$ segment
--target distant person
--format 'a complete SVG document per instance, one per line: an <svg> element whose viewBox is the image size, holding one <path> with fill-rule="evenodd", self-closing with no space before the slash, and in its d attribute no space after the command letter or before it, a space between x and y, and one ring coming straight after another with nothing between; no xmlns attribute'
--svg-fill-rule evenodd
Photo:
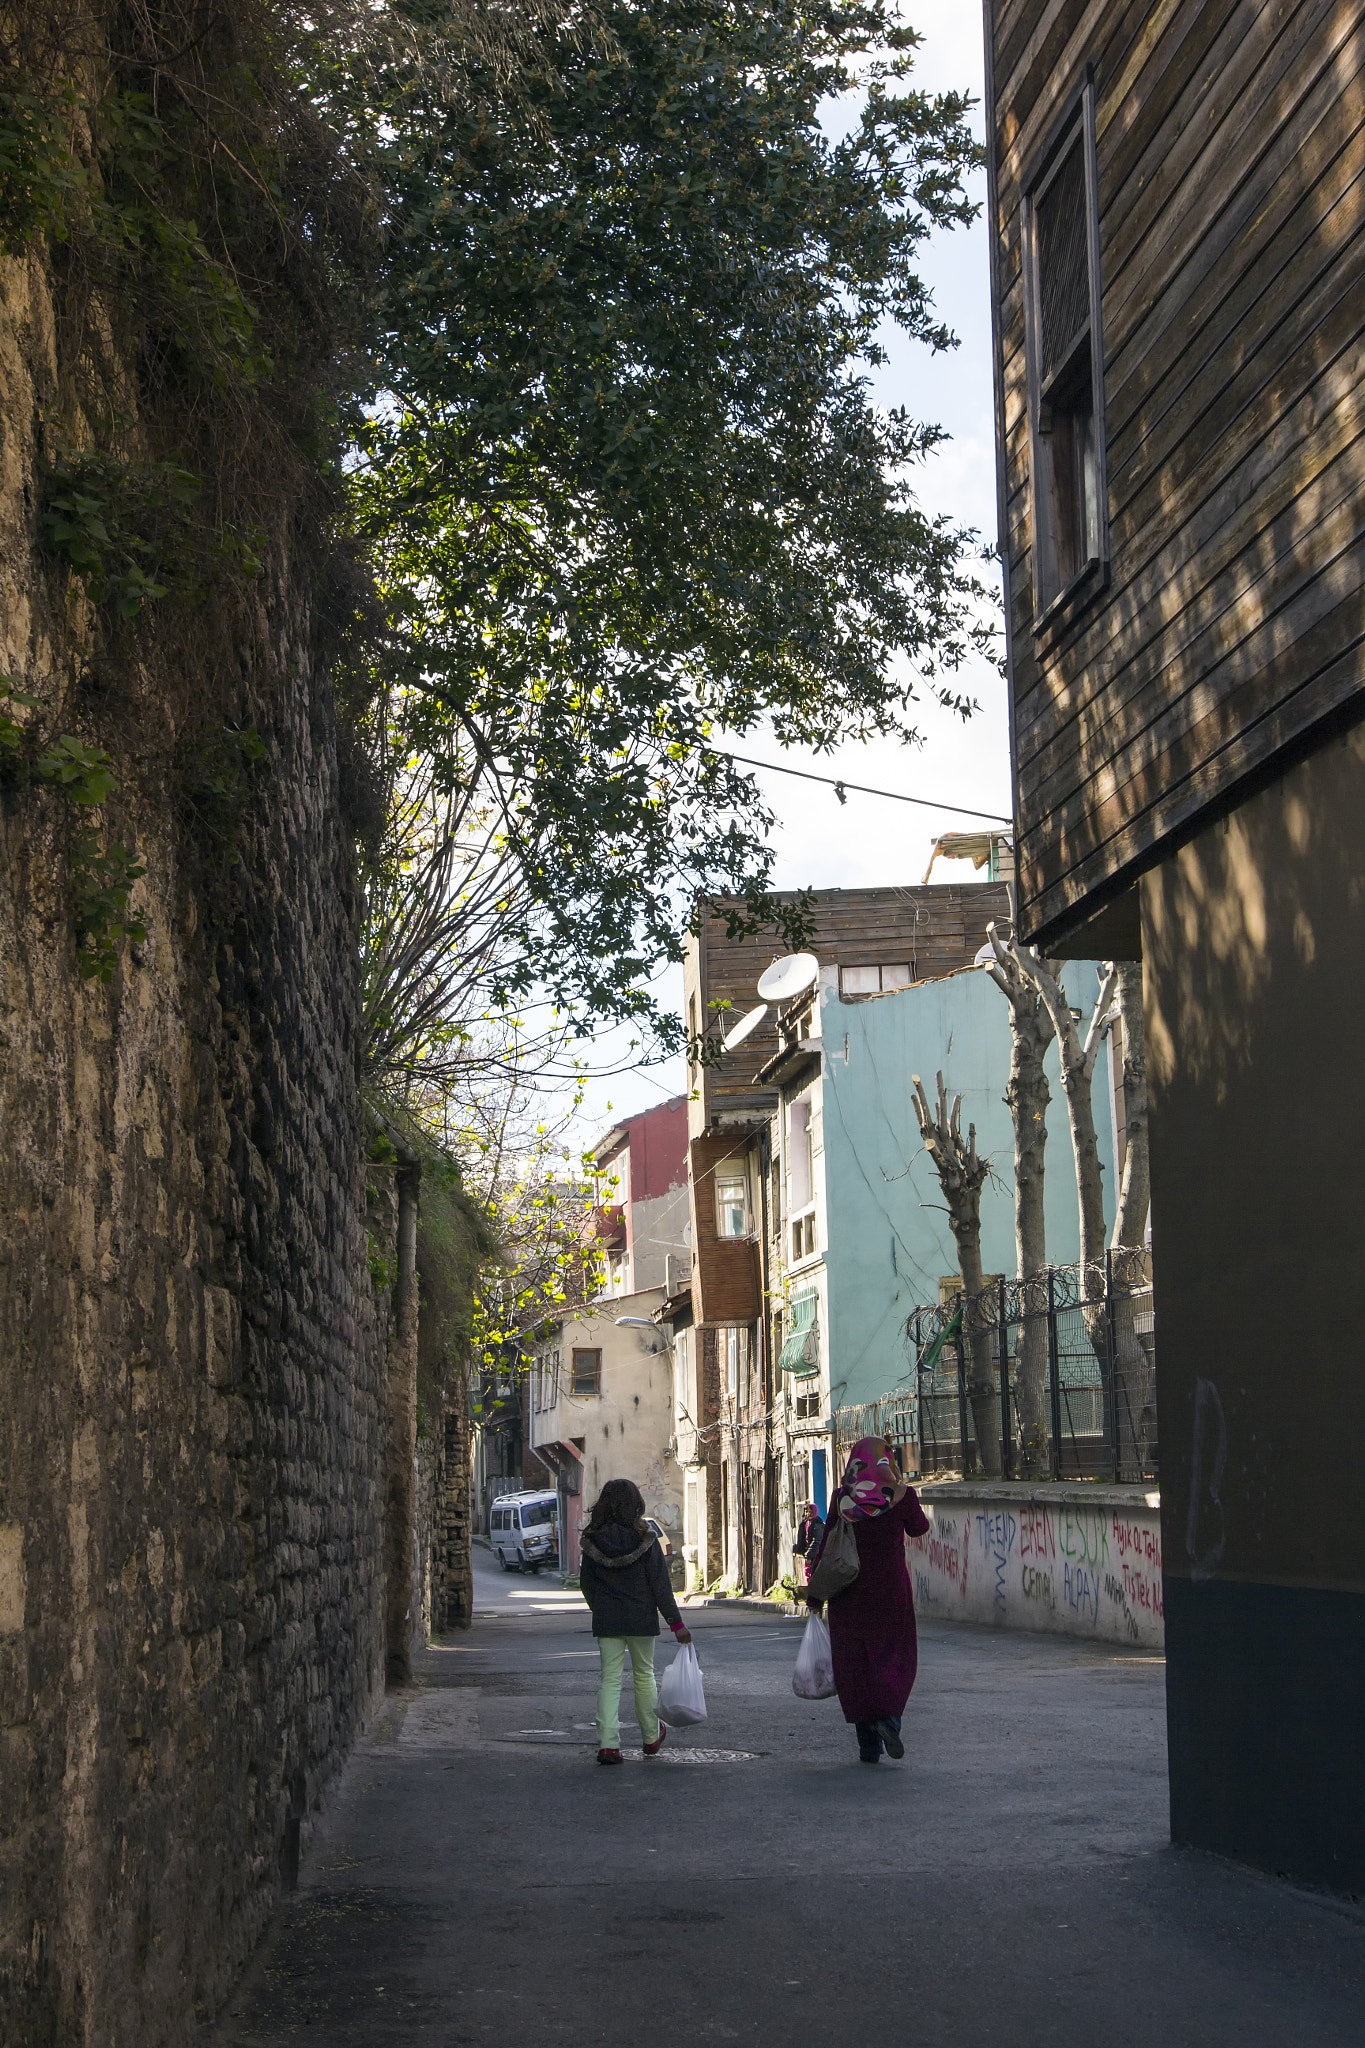
<svg viewBox="0 0 1365 2048"><path fill-rule="evenodd" d="M680 1645L692 1640L680 1616L658 1540L644 1520L645 1499L636 1485L627 1479L608 1480L593 1507L581 1540L580 1586L593 1614L593 1633L599 1643L601 1674L597 1711L598 1764L621 1765L619 1722L621 1684L627 1653L632 1664L635 1711L646 1757L659 1753L667 1733L659 1719L653 1650L662 1613Z"/></svg>
<svg viewBox="0 0 1365 2048"><path fill-rule="evenodd" d="M800 1561L803 1574L808 1579L810 1559L824 1532L824 1523L814 1503L809 1501L804 1505L794 1544L794 1552Z"/></svg>
<svg viewBox="0 0 1365 2048"><path fill-rule="evenodd" d="M905 1537L925 1534L930 1526L914 1490L902 1479L893 1454L883 1441L868 1436L853 1446L840 1486L832 1498L823 1536L807 1563L813 1573L838 1515L854 1527L859 1563L859 1577L827 1603L835 1688L847 1722L854 1724L861 1762L875 1765L884 1752L896 1760L904 1756L900 1722L917 1673L917 1641L912 1592L905 1554ZM817 1612L823 1603L809 1602Z"/></svg>

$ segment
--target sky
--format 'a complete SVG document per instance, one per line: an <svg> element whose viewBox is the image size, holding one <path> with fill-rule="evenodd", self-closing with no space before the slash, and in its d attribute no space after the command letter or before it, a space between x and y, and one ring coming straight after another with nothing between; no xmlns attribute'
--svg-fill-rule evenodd
<svg viewBox="0 0 1365 2048"><path fill-rule="evenodd" d="M934 235L922 248L920 272L931 288L940 316L960 338L957 350L936 355L891 329L885 338L890 360L874 374L873 389L881 403L906 405L913 417L939 423L951 438L930 456L916 478L921 504L995 540L996 512L988 257L984 215L969 228ZM922 881L936 834L972 825L949 812L850 793L841 807L833 791L780 773L759 773L759 786L776 816L774 886L780 889L903 885ZM960 679L981 707L966 723L923 700L916 713L925 744L914 750L892 740L846 746L818 758L800 749L782 750L761 733L733 742L736 752L883 789L1007 815L1011 810L1004 682L984 663ZM978 102L973 121L980 135L983 64L981 11L958 0L906 0L903 15L924 35L913 80L924 90L968 90ZM593 1078L564 1141L576 1149L615 1121L683 1091L686 1075L681 1058ZM580 1048L598 1068L621 1067L633 1060L630 1033L615 1030ZM656 982L658 999L681 1008L681 969L674 969ZM938 863L933 879L977 879L969 865ZM984 172L974 182L972 197L985 202Z"/></svg>

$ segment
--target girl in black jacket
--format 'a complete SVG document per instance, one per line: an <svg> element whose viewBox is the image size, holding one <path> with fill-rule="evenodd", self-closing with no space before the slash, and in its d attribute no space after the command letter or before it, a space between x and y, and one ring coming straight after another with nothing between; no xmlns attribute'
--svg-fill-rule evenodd
<svg viewBox="0 0 1365 2048"><path fill-rule="evenodd" d="M660 1722L653 1659L660 1612L682 1645L692 1640L679 1614L658 1540L645 1524L643 1496L631 1480L618 1479L607 1482L593 1507L581 1543L580 1586L593 1613L593 1633L600 1643L601 1675L597 1713L598 1763L610 1766L624 1761L619 1745L620 1688L627 1653L633 1669L635 1709L646 1757L659 1753L667 1732Z"/></svg>

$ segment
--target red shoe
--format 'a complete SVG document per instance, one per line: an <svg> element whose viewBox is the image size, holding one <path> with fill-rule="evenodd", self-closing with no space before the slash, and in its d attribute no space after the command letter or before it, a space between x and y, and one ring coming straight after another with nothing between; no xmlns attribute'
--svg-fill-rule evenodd
<svg viewBox="0 0 1365 2048"><path fill-rule="evenodd" d="M621 1750L617 1748L600 1748L597 1753L597 1762L601 1765L621 1765L624 1761Z"/></svg>
<svg viewBox="0 0 1365 2048"><path fill-rule="evenodd" d="M659 1733L654 1743L643 1744L643 1753L647 1758L657 1755L665 1743L667 1732L666 1726L661 1722L659 1728Z"/></svg>

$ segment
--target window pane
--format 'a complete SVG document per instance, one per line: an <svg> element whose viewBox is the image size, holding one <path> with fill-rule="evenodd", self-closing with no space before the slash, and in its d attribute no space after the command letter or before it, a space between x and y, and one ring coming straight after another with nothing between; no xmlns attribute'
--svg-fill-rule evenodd
<svg viewBox="0 0 1365 2048"><path fill-rule="evenodd" d="M1079 131L1061 166L1037 204L1041 372L1044 382L1067 359L1072 344L1089 319L1089 282L1084 165Z"/></svg>
<svg viewBox="0 0 1365 2048"><path fill-rule="evenodd" d="M793 1210L802 1210L813 1200L813 1180L809 1097L792 1103L789 1115L790 1151L790 1199Z"/></svg>
<svg viewBox="0 0 1365 2048"><path fill-rule="evenodd" d="M742 1176L716 1176L717 1198L717 1224L719 1235L724 1238L738 1238L747 1235L748 1220L747 1183Z"/></svg>
<svg viewBox="0 0 1365 2048"><path fill-rule="evenodd" d="M572 1356L572 1372L571 1391L577 1395L589 1395L598 1393L600 1386L601 1353L599 1349L574 1349Z"/></svg>
<svg viewBox="0 0 1365 2048"><path fill-rule="evenodd" d="M881 985L879 968L874 965L854 965L840 968L841 992L848 995L878 993Z"/></svg>
<svg viewBox="0 0 1365 2048"><path fill-rule="evenodd" d="M881 970L881 983L883 991L901 988L912 985L914 977L909 963L884 965Z"/></svg>

